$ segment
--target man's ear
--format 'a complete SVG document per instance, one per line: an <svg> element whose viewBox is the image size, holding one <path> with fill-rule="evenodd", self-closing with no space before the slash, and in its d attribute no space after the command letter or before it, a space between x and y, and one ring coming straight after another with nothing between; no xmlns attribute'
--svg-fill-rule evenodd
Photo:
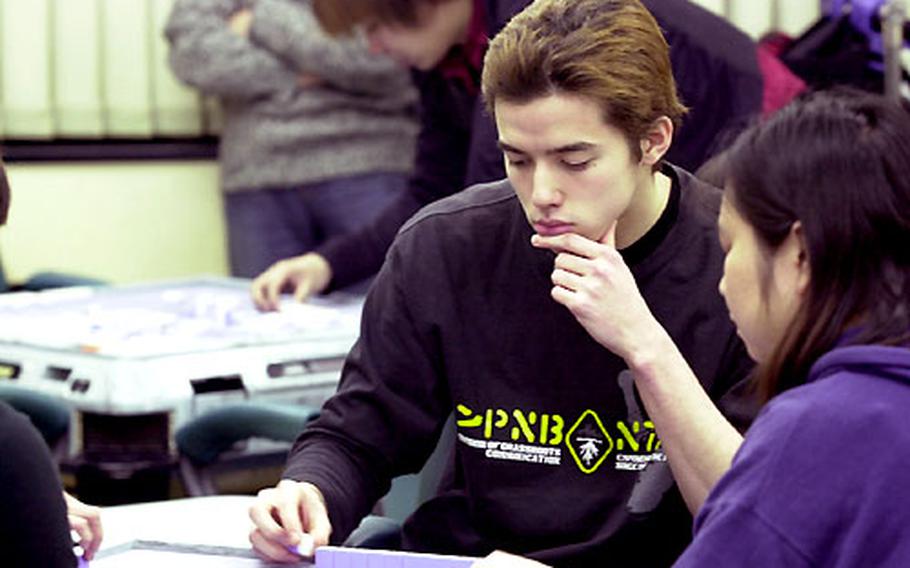
<svg viewBox="0 0 910 568"><path fill-rule="evenodd" d="M654 121L648 130L644 138L641 139L640 144L642 156L641 164L654 167L664 157L669 149L672 142L674 130L673 122L667 116L662 116Z"/></svg>

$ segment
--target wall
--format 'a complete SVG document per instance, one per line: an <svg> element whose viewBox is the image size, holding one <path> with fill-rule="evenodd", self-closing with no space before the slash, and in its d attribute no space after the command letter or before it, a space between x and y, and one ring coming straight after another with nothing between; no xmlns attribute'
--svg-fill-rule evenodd
<svg viewBox="0 0 910 568"><path fill-rule="evenodd" d="M36 272L51 270L101 278L116 283L125 283L206 274L225 275L227 270L221 198L218 188L217 166L213 161L192 162L145 162L76 164L72 163L7 165L13 199L8 225L0 229L0 256L10 282L21 281Z"/></svg>

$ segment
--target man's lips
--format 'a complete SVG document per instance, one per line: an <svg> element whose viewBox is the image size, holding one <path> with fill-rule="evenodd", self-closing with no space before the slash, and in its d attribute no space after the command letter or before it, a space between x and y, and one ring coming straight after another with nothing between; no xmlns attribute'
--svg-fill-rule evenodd
<svg viewBox="0 0 910 568"><path fill-rule="evenodd" d="M552 236L559 235L573 231L573 225L570 223L555 221L537 221L532 224L535 232L542 236Z"/></svg>

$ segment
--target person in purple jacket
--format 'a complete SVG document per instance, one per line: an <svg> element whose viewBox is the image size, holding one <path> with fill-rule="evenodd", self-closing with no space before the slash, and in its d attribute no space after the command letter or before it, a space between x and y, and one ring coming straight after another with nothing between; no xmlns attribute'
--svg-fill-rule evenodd
<svg viewBox="0 0 910 568"><path fill-rule="evenodd" d="M720 217L721 244L727 253L725 276L719 287L751 355L758 361L757 382L764 399L771 399L747 436L730 469L713 490L695 521L695 540L677 564L683 566L735 563L752 566L910 566L910 488L905 479L910 466L910 255L910 181L906 174L910 158L910 116L908 110L875 95L820 94L790 108L783 116L741 138L731 152L727 193Z"/></svg>
<svg viewBox="0 0 910 568"><path fill-rule="evenodd" d="M278 309L282 292L292 292L297 300L353 284L377 272L400 226L422 207L472 185L503 179L505 172L494 125L478 95L484 55L488 42L515 14L531 3L527 0L313 0L314 11L329 32L347 33L359 26L364 28L372 49L413 68L420 95L421 114L415 170L403 192L371 222L356 231L331 239L312 251L278 261L254 280L251 291L254 302L262 310ZM653 14L671 48L671 62L682 102L690 109L665 159L674 165L693 172L715 153L717 140L730 130L737 131L762 111L765 84L759 64L756 43L730 23L689 0L643 0L643 4Z"/></svg>
<svg viewBox="0 0 910 568"><path fill-rule="evenodd" d="M910 486L906 481L910 463L910 271L910 179L906 176L910 157L910 112L878 95L839 91L812 95L784 110L779 116L746 132L734 145L727 159L728 177L720 215L720 240L726 256L720 290L749 352L757 360L756 385L766 404L747 434L730 467L711 491L695 520L694 539L675 566L910 566ZM534 562L495 552L477 566L540 566ZM651 414L660 432L664 416ZM693 415L691 429L701 428Z"/></svg>

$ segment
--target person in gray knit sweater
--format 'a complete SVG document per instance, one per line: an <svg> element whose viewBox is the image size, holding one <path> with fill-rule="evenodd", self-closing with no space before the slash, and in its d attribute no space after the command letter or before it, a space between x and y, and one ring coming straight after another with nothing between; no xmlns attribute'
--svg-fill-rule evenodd
<svg viewBox="0 0 910 568"><path fill-rule="evenodd" d="M231 269L235 276L253 277L278 260L313 248L328 238L353 229L368 221L403 190L413 165L417 131L416 112L417 96L408 71L385 57L370 54L360 39L339 40L324 33L313 15L309 0L176 0L164 31L170 45L170 65L177 77L205 94L219 98L225 118L220 138L219 157L225 201Z"/></svg>

